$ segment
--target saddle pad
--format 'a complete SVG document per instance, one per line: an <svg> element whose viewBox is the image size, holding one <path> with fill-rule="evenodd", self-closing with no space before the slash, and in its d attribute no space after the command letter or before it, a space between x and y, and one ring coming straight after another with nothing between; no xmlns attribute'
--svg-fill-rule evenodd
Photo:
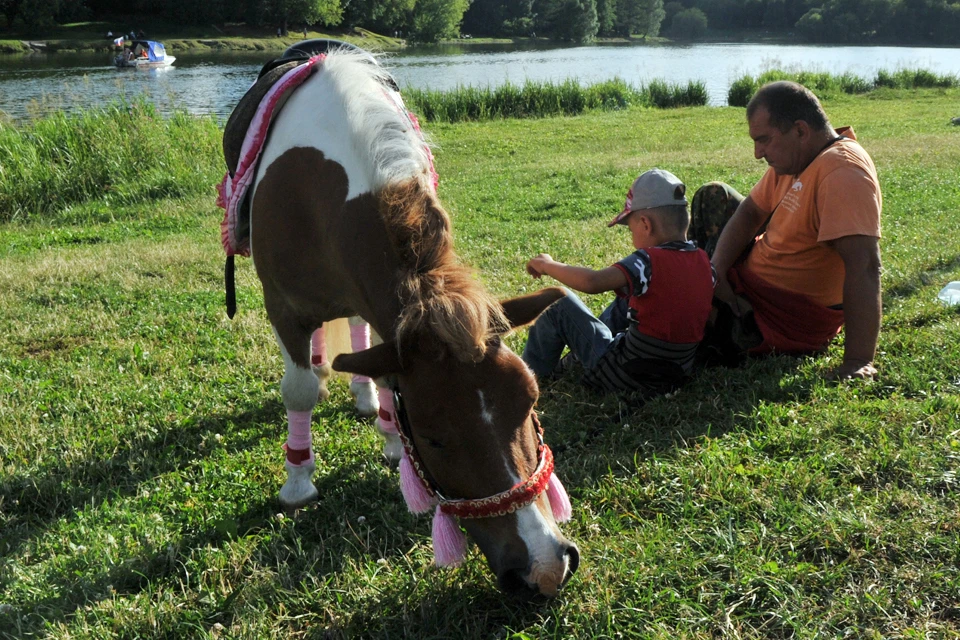
<svg viewBox="0 0 960 640"><path fill-rule="evenodd" d="M323 61L325 54L319 54L302 63L293 62L276 67L260 78L241 100L228 121L224 136L224 154L229 169L218 187L217 205L225 209L224 217L221 223L221 238L226 255L250 255L248 220L241 221L241 207L247 192L255 177L257 164L273 118L291 92L310 76L316 64Z"/></svg>

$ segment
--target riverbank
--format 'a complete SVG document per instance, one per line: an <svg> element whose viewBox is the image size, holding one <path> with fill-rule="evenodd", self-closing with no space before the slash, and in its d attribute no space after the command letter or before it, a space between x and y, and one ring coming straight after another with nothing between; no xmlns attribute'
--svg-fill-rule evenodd
<svg viewBox="0 0 960 640"><path fill-rule="evenodd" d="M302 31L292 31L282 37L250 30L245 35L230 35L226 32L213 31L207 34L190 37L162 32L147 32L146 37L163 42L168 52L241 51L281 52L291 45L304 39L326 38L341 40L372 51L385 51L403 48L406 44L403 39L381 35L365 29L356 28L349 32L331 32L307 30L306 38ZM26 54L41 53L48 54L90 52L114 52L120 50L109 37L88 33L74 37L55 37L19 40L14 39L0 40L0 54Z"/></svg>

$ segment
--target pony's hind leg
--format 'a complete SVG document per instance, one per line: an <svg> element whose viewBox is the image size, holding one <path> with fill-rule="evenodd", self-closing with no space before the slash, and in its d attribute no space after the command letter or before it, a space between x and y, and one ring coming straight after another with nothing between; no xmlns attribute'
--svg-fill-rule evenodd
<svg viewBox="0 0 960 640"><path fill-rule="evenodd" d="M328 400L330 394L326 383L333 373L327 354L325 325L322 325L313 332L311 341L312 345L311 365L313 371L319 379L319 401L322 402Z"/></svg>
<svg viewBox="0 0 960 640"><path fill-rule="evenodd" d="M355 396L357 413L364 417L371 417L378 414L379 405L376 387L369 376L353 375L350 385L350 391ZM351 338L351 348L354 353L368 349L371 345L370 338L370 328L367 322L358 316L353 316L348 319Z"/></svg>
<svg viewBox="0 0 960 640"><path fill-rule="evenodd" d="M319 493L311 481L316 468L315 458L312 448L311 422L313 409L317 402L320 392L320 382L310 365L311 334L295 324L286 322L285 326L274 325L274 332L284 360L285 372L281 382L281 392L288 419L288 437L285 445L287 480L280 492L280 503L287 508L299 508L317 499Z"/></svg>

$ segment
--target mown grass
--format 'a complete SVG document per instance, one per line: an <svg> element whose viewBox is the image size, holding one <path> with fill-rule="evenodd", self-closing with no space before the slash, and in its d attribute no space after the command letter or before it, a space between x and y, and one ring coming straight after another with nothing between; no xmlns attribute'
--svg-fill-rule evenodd
<svg viewBox="0 0 960 640"><path fill-rule="evenodd" d="M893 71L879 70L872 81L852 73L835 74L800 70L788 70L776 68L767 70L756 77L749 75L742 76L734 81L728 91L728 105L745 107L758 88L769 82L788 80L800 83L816 93L821 98L836 94L860 94L881 89L960 88L960 77L954 74L939 74L923 69L909 69L903 68Z"/></svg>
<svg viewBox="0 0 960 640"><path fill-rule="evenodd" d="M633 106L668 108L684 106L701 106L707 104L707 92L703 82L691 81L686 85L670 84L658 79L639 89L617 78L585 86L570 78L559 83L527 80L523 85L506 84L495 87L482 87L462 86L449 90L410 89L403 92L408 105L429 122L458 122L508 118L546 117L560 115L578 115L589 110L618 110Z"/></svg>
<svg viewBox="0 0 960 640"><path fill-rule="evenodd" d="M373 427L355 417L342 382L314 417L321 502L294 515L282 515L275 497L283 479L284 414L278 391L281 368L250 261L238 263L239 315L229 322L222 311L222 255L211 179L207 194L112 204L107 193L0 225L0 585L0 636L68 638L719 638L951 638L960 636L960 315L934 301L941 284L960 279L960 239L956 230L960 129L947 124L958 90L893 91L829 98L825 106L835 125L852 124L876 162L884 189L884 315L876 382L835 385L822 379L843 353L839 343L822 357L758 359L737 370L708 369L677 395L640 406L630 398L588 395L569 377L543 387L538 410L575 510L565 532L582 547L582 569L555 601L524 603L501 596L476 550L461 569L432 568L428 522L405 512L394 472L380 464ZM453 218L459 253L500 296L519 294L541 286L523 273L523 261L538 251L599 268L630 251L626 234L605 226L637 172L655 165L668 168L691 185L722 178L743 192L760 176L741 109L696 107L664 111L634 108L569 117L432 125L443 199ZM216 133L201 125L195 143L204 150L218 144ZM217 175L220 159L201 157L199 171ZM142 127L156 126L145 114L134 118ZM586 298L599 311L606 296ZM508 341L520 349L523 332Z"/></svg>

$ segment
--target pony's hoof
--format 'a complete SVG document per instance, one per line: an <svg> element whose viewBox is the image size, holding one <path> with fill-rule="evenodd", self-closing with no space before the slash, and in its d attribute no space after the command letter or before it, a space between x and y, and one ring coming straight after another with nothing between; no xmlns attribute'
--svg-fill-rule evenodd
<svg viewBox="0 0 960 640"><path fill-rule="evenodd" d="M350 390L356 399L355 407L359 415L366 418L376 416L379 410L379 402L376 387L373 382L350 382Z"/></svg>
<svg viewBox="0 0 960 640"><path fill-rule="evenodd" d="M403 445L398 435L390 433L381 433L384 439L383 456L391 466L396 466L399 462L403 454Z"/></svg>
<svg viewBox="0 0 960 640"><path fill-rule="evenodd" d="M315 462L312 460L296 465L286 462L288 476L287 481L281 489L279 498L282 506L288 509L294 509L302 507L318 499L318 491L312 482L312 476L316 468Z"/></svg>

